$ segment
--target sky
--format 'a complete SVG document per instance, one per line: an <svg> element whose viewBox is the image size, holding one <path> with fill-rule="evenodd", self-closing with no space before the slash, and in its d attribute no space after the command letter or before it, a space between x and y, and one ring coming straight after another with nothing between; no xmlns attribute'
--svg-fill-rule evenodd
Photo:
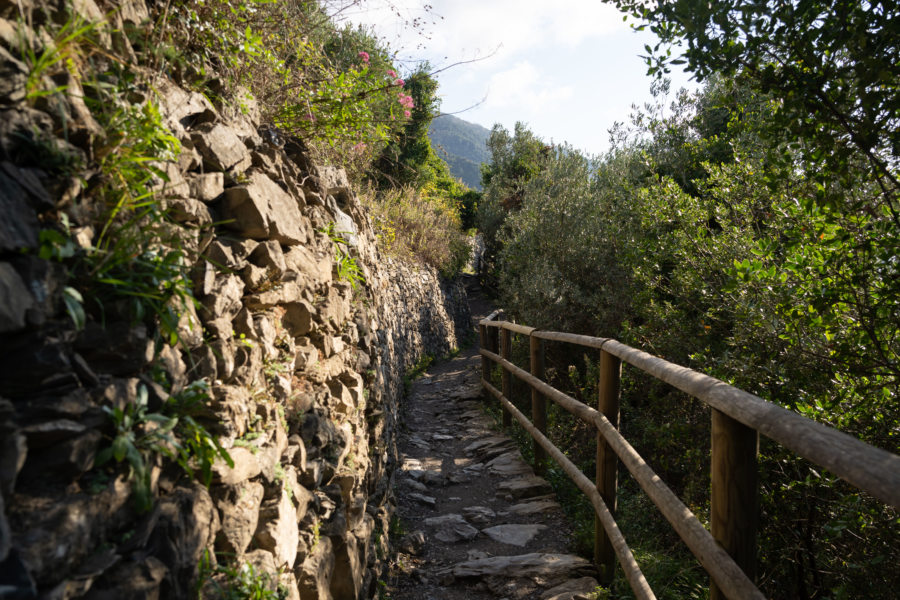
<svg viewBox="0 0 900 600"><path fill-rule="evenodd" d="M600 154L608 148L608 131L616 121L627 122L633 105L649 101L651 80L640 54L645 54L644 44L656 44L656 38L650 32L635 32L615 8L596 0L428 0L432 10L424 11L422 0L364 0L361 7L351 7L341 14L354 23L368 25L398 53L398 63L409 67L426 58L436 70L458 62L477 60L451 67L437 74L442 111L490 128L497 122L511 131L518 120L524 122L533 132L548 142L566 142L589 154ZM684 72L672 73L672 89L697 87Z"/></svg>

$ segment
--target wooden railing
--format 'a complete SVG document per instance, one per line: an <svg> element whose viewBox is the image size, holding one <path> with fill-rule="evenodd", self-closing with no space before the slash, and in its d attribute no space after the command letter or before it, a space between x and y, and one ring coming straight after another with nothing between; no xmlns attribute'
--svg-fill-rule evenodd
<svg viewBox="0 0 900 600"><path fill-rule="evenodd" d="M499 310L480 322L482 386L502 403L504 427L515 419L533 438L536 469L541 474L546 456L551 456L588 498L596 511L594 558L605 584L611 583L616 557L637 598L650 599L654 596L615 521L618 457L711 577L711 599L764 599L755 584L758 493L757 473L758 435L762 434L889 505L900 508L900 456L881 450L711 377L651 355L611 339L539 330L499 319ZM619 432L619 382L623 361L708 404L712 411L710 529L706 529ZM601 350L598 408L595 410L544 382L544 341L564 342ZM546 397L598 430L596 481L591 481L546 436ZM510 401L512 375L531 386L532 420L528 420ZM530 372L510 362L512 334L528 336L530 348ZM489 382L492 362L502 366L500 391Z"/></svg>

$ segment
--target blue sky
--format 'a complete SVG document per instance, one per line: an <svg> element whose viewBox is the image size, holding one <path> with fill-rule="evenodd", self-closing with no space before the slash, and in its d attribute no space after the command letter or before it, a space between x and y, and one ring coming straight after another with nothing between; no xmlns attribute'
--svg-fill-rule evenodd
<svg viewBox="0 0 900 600"><path fill-rule="evenodd" d="M545 141L567 142L588 153L600 153L608 147L608 130L616 121L627 122L632 105L650 101L650 82L643 59L644 45L656 43L650 32L634 32L615 8L595 0L428 0L433 9L425 12L422 0L365 0L361 7L353 7L342 13L353 22L369 25L398 52L400 61L429 60L434 68L482 57L480 61L459 65L438 74L443 111L451 113L479 105L456 116L489 128L496 122L511 130L516 121L522 121ZM697 86L683 73L672 73L672 89ZM415 19L421 20L418 28L408 26Z"/></svg>

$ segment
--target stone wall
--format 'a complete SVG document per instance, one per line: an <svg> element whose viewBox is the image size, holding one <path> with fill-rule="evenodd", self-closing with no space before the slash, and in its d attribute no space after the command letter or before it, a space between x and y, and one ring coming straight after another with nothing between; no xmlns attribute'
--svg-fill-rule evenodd
<svg viewBox="0 0 900 600"><path fill-rule="evenodd" d="M166 125L184 147L177 161L161 165L169 179L156 190L178 222L178 236L192 261L192 286L199 303L182 315L177 345L160 344L151 326L116 318L91 318L78 330L66 314L62 293L68 283L61 264L38 257L39 230L53 228L65 214L75 243L89 248L98 233L79 206L78 182L55 180L17 145L21 136L37 130L59 135L60 116L27 104L12 74L20 72L8 32L16 29L15 3L0 2L0 152L0 504L0 598L192 598L198 585L209 598L229 576L215 564L225 556L230 565L249 564L280 582L290 598L343 600L371 597L386 553L391 510L390 478L396 462L396 429L404 373L425 354L446 355L470 325L463 287L440 280L434 271L381 256L369 219L341 170L312 164L301 141L260 126L253 115L214 106L205 97L159 77L154 82ZM191 415L216 435L235 465L217 460L209 487L159 452L149 456L152 509L138 511L126 462L96 466L96 459L116 435L110 410L131 410L146 398L147 410L163 412L170 399L200 379L209 385L209 398ZM335 257L341 251L355 259L365 280L357 289L337 277ZM94 125L78 121L77 98L68 98L68 129L89 131ZM91 139L88 135L58 142L89 156ZM140 19L147 7L133 1L115 17ZM338 246L324 231L332 223L348 242ZM148 421L135 424L134 436L150 434L157 425ZM104 12L90 0L76 4L89 14Z"/></svg>

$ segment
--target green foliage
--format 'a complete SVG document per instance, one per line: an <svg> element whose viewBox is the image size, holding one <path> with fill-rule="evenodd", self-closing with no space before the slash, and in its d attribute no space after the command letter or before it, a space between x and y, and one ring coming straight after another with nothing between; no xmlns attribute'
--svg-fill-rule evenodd
<svg viewBox="0 0 900 600"><path fill-rule="evenodd" d="M148 393L145 385L140 385L135 403L120 407L102 407L112 419L115 430L111 445L98 453L95 464L100 467L113 458L118 464L126 460L129 468L128 478L134 481L133 487L135 507L140 513L152 509L153 497L151 485L151 462L154 456L160 454L174 458L176 442L172 431L178 423L178 418L157 413L150 413L148 407Z"/></svg>
<svg viewBox="0 0 900 600"><path fill-rule="evenodd" d="M362 199L372 216L380 247L390 254L412 260L417 260L434 267L446 277L456 276L468 260L469 248L466 238L461 231L457 210L444 193L430 186L420 191L409 188L390 190L379 193L370 190Z"/></svg>
<svg viewBox="0 0 900 600"><path fill-rule="evenodd" d="M221 445L216 437L210 434L208 430L196 420L202 417L208 417L209 412L207 406L210 400L208 383L203 380L197 380L186 386L181 391L170 398L165 409L178 417L178 424L175 430L177 437L177 462L188 475L197 478L207 487L212 483L212 467L217 460L223 460L231 469L235 466L228 452Z"/></svg>
<svg viewBox="0 0 900 600"><path fill-rule="evenodd" d="M219 600L284 600L288 598L289 590L283 585L278 582L277 574L267 573L259 570L252 564L245 562L238 565L220 564L213 566L213 562L208 550L205 550L198 567L197 599L213 597Z"/></svg>
<svg viewBox="0 0 900 600"><path fill-rule="evenodd" d="M592 160L563 147L541 152L538 139L523 129L513 137L500 130L493 139L496 163L485 169L485 197L479 211L498 248L496 271L504 306L528 325L613 337L673 361L696 368L882 448L898 449L900 362L897 327L900 317L899 230L885 196L884 180L863 160L848 161L841 173L809 173L807 159L769 126L781 104L747 86L746 79L712 78L697 95L678 94L671 106L663 106L667 85L656 86L657 101L636 114L631 126L615 129L613 150ZM761 448L763 530L760 535L760 573L765 594L792 597L840 597L849 590L875 599L896 585L896 577L877 566L900 558L889 540L899 534L896 513L770 443ZM623 375L622 427L634 446L702 519L708 502L708 411L703 405L626 369ZM632 540L640 553L668 554L669 538L644 546L645 528L639 527ZM576 364L577 381L589 381L590 366L557 354L557 369ZM575 450L592 442L557 432L565 447ZM676 587L689 597L697 576L692 575ZM680 573L680 558L670 566Z"/></svg>
<svg viewBox="0 0 900 600"><path fill-rule="evenodd" d="M477 222L484 239L485 247L483 259L490 272L493 272L501 246L501 230L507 215L521 206L524 185L541 170L541 166L549 149L545 147L543 141L532 133L521 123L517 122L512 136L502 126L494 125L487 143L491 156L491 163L482 165L482 184L484 188L484 195L478 209Z"/></svg>
<svg viewBox="0 0 900 600"><path fill-rule="evenodd" d="M97 74L83 81L88 107L106 134L95 152L99 174L86 192L83 213L88 214L98 230L92 243L85 248L77 247L72 240L67 219L61 221L60 230L46 229L41 234L40 257L65 263L75 283L64 297L68 311L78 326L83 325L87 312L102 317L108 313L158 326L161 334L171 344L176 343L178 315L192 299L182 238L189 234L169 221L158 190L168 179L163 169L165 161L174 160L180 150L180 144L163 125L158 109L151 101L133 105L129 100L130 94L137 93L141 85L133 73L115 67L112 72Z"/></svg>
<svg viewBox="0 0 900 600"><path fill-rule="evenodd" d="M410 117L396 140L386 146L375 164L373 176L380 188L390 187L395 188L412 185L418 187L434 179L435 175L434 170L442 167L446 172L446 165L435 155L428 137L428 130L432 121L439 111L440 102L437 96L437 82L429 73L429 63L423 63L413 73L406 77L404 89L411 96L413 103Z"/></svg>
<svg viewBox="0 0 900 600"><path fill-rule="evenodd" d="M204 413L205 404L209 400L207 383L196 380L178 394L172 396L162 408L162 412L149 412L147 387L139 384L135 402L124 406L102 407L112 418L114 433L110 445L99 452L94 466L101 467L112 459L117 463L126 462L128 466L128 478L133 480L134 502L138 512L146 512L153 507L153 495L151 485L151 468L158 455L175 460L189 477L196 477L199 469L199 479L207 486L211 484L213 463L218 459L225 461L232 468L234 464L229 454L219 443L194 417Z"/></svg>
<svg viewBox="0 0 900 600"><path fill-rule="evenodd" d="M872 171L879 188L872 191L866 202L888 210L896 228L899 224L897 204L900 187L895 170L900 153L900 46L897 42L896 23L900 15L897 6L843 0L838 2L712 3L690 0L673 3L648 4L637 0L609 0L613 4L640 20L640 29L649 27L661 40L654 49L647 46L649 71L658 75L667 71L670 65L682 64L701 81L715 74L738 75L760 92L779 98L765 124L771 134L790 140L790 148L802 157L802 166L810 179L823 186L812 200L823 206L849 205L841 191L830 189L834 182L849 183L861 164ZM681 46L688 42L682 56L672 57L671 46ZM792 162L791 154L781 154L782 159Z"/></svg>
<svg viewBox="0 0 900 600"><path fill-rule="evenodd" d="M413 366L406 372L403 379L403 383L405 394L409 394L413 381L417 379L423 375L435 360L434 356L430 355L425 355Z"/></svg>
<svg viewBox="0 0 900 600"><path fill-rule="evenodd" d="M363 28L341 27L327 14L325 5L314 2L289 3L272 0L245 0L237 3L214 0L204 3L174 2L168 20L178 26L166 28L170 47L181 48L182 58L168 59L186 78L207 89L215 96L237 96L244 87L259 101L263 119L275 124L285 132L303 137L321 160L332 160L348 167L353 176L361 175L365 167L398 132L406 120L406 95L387 48L375 35Z"/></svg>
<svg viewBox="0 0 900 600"><path fill-rule="evenodd" d="M322 232L328 235L333 245L335 254L334 256L338 279L346 281L350 284L355 291L360 285L365 283L364 277L355 259L349 255L349 243L342 235L348 232L336 232L334 229L334 223L330 223L329 226Z"/></svg>
<svg viewBox="0 0 900 600"><path fill-rule="evenodd" d="M29 71L26 86L26 100L33 103L44 97L55 95L66 91L65 86L48 86L46 77L61 69L76 73L79 64L94 44L92 36L99 23L89 23L73 11L62 25L52 33L53 38L44 43L42 48L36 48L24 38L19 39L20 53Z"/></svg>

